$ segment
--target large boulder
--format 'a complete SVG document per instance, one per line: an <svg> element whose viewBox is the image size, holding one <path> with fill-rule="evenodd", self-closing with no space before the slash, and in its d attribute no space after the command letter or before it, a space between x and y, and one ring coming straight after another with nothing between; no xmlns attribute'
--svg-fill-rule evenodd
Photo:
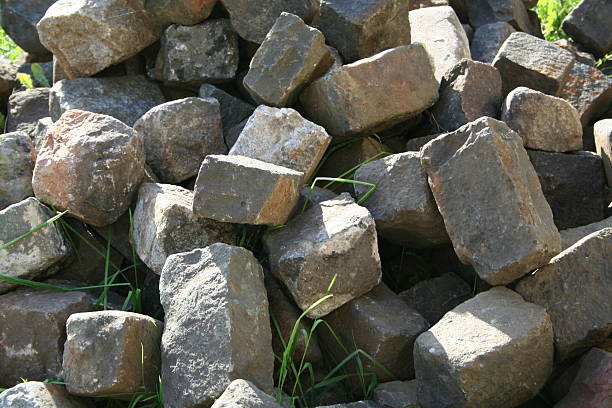
<svg viewBox="0 0 612 408"><path fill-rule="evenodd" d="M579 3L567 16L563 21L562 28L568 35L598 56L602 56L612 51L612 37L609 30L609 22L612 21L612 4L606 0L584 0Z"/></svg>
<svg viewBox="0 0 612 408"><path fill-rule="evenodd" d="M58 385L34 381L28 381L6 390L0 394L0 406L6 407L25 408L92 408L92 404L76 397L70 395L62 386Z"/></svg>
<svg viewBox="0 0 612 408"><path fill-rule="evenodd" d="M12 132L0 135L0 210L27 198L33 196L32 183L32 177L34 165L36 158L36 153L30 137L25 132Z"/></svg>
<svg viewBox="0 0 612 408"><path fill-rule="evenodd" d="M48 8L54 4L57 0L2 0L0 3L0 24L5 32L14 40L16 44L29 53L37 55L44 55L50 53L41 43L37 29L37 24L45 14Z"/></svg>

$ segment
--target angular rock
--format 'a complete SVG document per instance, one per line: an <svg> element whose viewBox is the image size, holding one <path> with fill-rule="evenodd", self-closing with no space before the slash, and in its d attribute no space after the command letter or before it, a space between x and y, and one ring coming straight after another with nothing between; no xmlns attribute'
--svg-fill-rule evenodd
<svg viewBox="0 0 612 408"><path fill-rule="evenodd" d="M111 116L123 122L129 126L133 126L138 119L150 109L166 101L158 86L141 76L128 76L124 77L104 78L83 78L59 81L50 90L50 115L54 121L58 121L62 114L71 109L77 109Z"/></svg>
<svg viewBox="0 0 612 408"><path fill-rule="evenodd" d="M0 269L3 275L22 279L37 280L50 276L57 271L57 264L66 258L70 251L69 245L60 226L55 222L16 242L5 249L0 249ZM32 197L8 207L0 211L0 245L6 244L52 218L56 214ZM17 285L0 280L0 293L6 292Z"/></svg>
<svg viewBox="0 0 612 408"><path fill-rule="evenodd" d="M412 406L418 406L417 393L417 387L416 380L412 380L410 381L394 381L378 384L374 390L373 395L373 400L384 408L404 408Z"/></svg>
<svg viewBox="0 0 612 408"><path fill-rule="evenodd" d="M262 269L253 255L245 249L218 243L205 248L169 256L163 270L160 283L161 301L166 314L164 333L162 339L162 378L164 385L164 399L167 406L184 407L209 406L220 396L233 380L242 379L249 381L266 393L272 393L274 359L267 301Z"/></svg>
<svg viewBox="0 0 612 408"><path fill-rule="evenodd" d="M606 182L601 158L594 153L586 152L577 152L577 154L570 154L528 151L530 160L538 176L545 197L552 211L555 224L558 229L563 229L576 227L599 221L605 218L605 208L608 204L604 189Z"/></svg>
<svg viewBox="0 0 612 408"><path fill-rule="evenodd" d="M597 118L608 110L612 101L612 79L607 76L595 67L577 62L569 74L565 83L558 96L568 101L577 109L580 114L582 126L587 126L592 120Z"/></svg>
<svg viewBox="0 0 612 408"><path fill-rule="evenodd" d="M22 131L28 134L32 139L35 134L37 123L41 119L49 116L49 88L37 88L35 89L27 90L13 93L9 98L5 128L6 132Z"/></svg>
<svg viewBox="0 0 612 408"><path fill-rule="evenodd" d="M210 155L205 158L200 169L196 183L193 202L193 212L196 217L204 217L219 221L244 224L265 225L275 226L285 223L298 201L301 184L303 180L303 173L283 167L242 156L235 156Z"/></svg>
<svg viewBox="0 0 612 408"><path fill-rule="evenodd" d="M0 24L5 32L14 40L16 44L29 53L34 54L48 54L49 52L41 43L37 29L37 24L44 15L47 10L56 0L34 0L20 1L2 0L0 3Z"/></svg>
<svg viewBox="0 0 612 408"><path fill-rule="evenodd" d="M134 129L142 135L146 156L146 162L162 182L177 184L197 175L200 166L204 158L210 154L227 154L227 148L224 143L219 105L217 101L211 98L202 98L190 97L169 102L156 106L143 115L134 125Z"/></svg>
<svg viewBox="0 0 612 408"><path fill-rule="evenodd" d="M427 181L427 175L420 162L420 154L415 152L408 152L392 155L367 163L360 167L355 174L355 180L374 184L376 188L373 193L363 204L370 212L376 223L376 230L384 238L399 245L416 248L437 246L449 243L449 239L445 229L444 222L438 210ZM354 184L356 197L363 197L372 188L366 185Z"/></svg>
<svg viewBox="0 0 612 408"><path fill-rule="evenodd" d="M239 379L231 382L230 384L219 398L215 402L212 406L212 408L281 408L281 405L277 403L275 399L262 391L249 381Z"/></svg>
<svg viewBox="0 0 612 408"><path fill-rule="evenodd" d="M141 136L131 128L118 120L109 116L78 110L69 110L50 129L38 155L33 175L33 189L37 197L48 199L59 211L68 210L71 216L95 226L105 226L113 223L127 210L144 176L145 153Z"/></svg>
<svg viewBox="0 0 612 408"><path fill-rule="evenodd" d="M397 47L380 53L372 57L334 69L308 86L299 97L306 117L325 127L330 134L339 137L383 130L417 115L434 104L438 97L438 83L434 76L429 56L421 44ZM378 102L381 98L385 100L385 105Z"/></svg>
<svg viewBox="0 0 612 408"><path fill-rule="evenodd" d="M502 45L510 35L516 31L511 25L505 22L494 22L477 27L475 31L474 36L471 42L471 55L473 60L491 64Z"/></svg>
<svg viewBox="0 0 612 408"><path fill-rule="evenodd" d="M600 230L606 228L612 228L612 217L608 217L603 220L589 224L573 228L565 229L560 231L562 242L562 249L564 250L570 247L583 238L592 233Z"/></svg>
<svg viewBox="0 0 612 408"><path fill-rule="evenodd" d="M199 89L199 98L214 98L218 100L220 107L221 120L226 144L230 149L232 144L229 143L229 133L231 128L239 124L248 118L252 114L256 107L210 84L203 84Z"/></svg>
<svg viewBox="0 0 612 408"><path fill-rule="evenodd" d="M555 407L560 408L572 408L576 407L587 408L591 408L604 407L612 405L612 395L609 388L612 369L612 353L598 348L592 348L584 357L581 361L579 369L566 397L558 403Z"/></svg>
<svg viewBox="0 0 612 408"><path fill-rule="evenodd" d="M333 199L337 197L337 194L332 191L328 189L317 187L312 188L307 186L300 190L300 197L295 213L296 214L303 212L302 209L307 209L314 205L321 203L321 202Z"/></svg>
<svg viewBox="0 0 612 408"><path fill-rule="evenodd" d="M304 86L327 71L333 62L329 49L325 44L325 38L320 31L307 25L297 16L283 12L278 18L251 61L249 70L243 81L244 86L255 101L260 104L282 107L293 105Z"/></svg>
<svg viewBox="0 0 612 408"><path fill-rule="evenodd" d="M331 292L333 296L308 313L310 318L322 317L346 303L368 292L380 282L381 276L380 258L378 253L375 223L370 213L364 208L356 204L348 194L343 194L337 198L320 203L292 219L285 228L270 232L263 236L264 246L268 254L272 273L284 283L298 306L304 310L326 295L331 282L336 278Z"/></svg>
<svg viewBox="0 0 612 408"><path fill-rule="evenodd" d="M544 308L524 301L518 294L504 287L496 287L480 294L449 312L432 328L417 338L414 354L419 403L423 408L460 406L471 407L515 407L535 396L551 374L553 363L553 328L550 318Z"/></svg>
<svg viewBox="0 0 612 408"><path fill-rule="evenodd" d="M510 24L520 31L530 32L530 23L526 8L522 0L470 0L466 2L469 19L472 26L477 27L496 22L505 22Z"/></svg>
<svg viewBox="0 0 612 408"><path fill-rule="evenodd" d="M409 13L410 9L408 0L364 0L360 1L346 0L322 0L320 9L313 22L315 26L321 30L330 44L339 51L346 62L352 62L371 56L387 49L411 43L409 19Z"/></svg>
<svg viewBox="0 0 612 408"><path fill-rule="evenodd" d="M0 393L0 406L6 407L43 408L92 408L91 404L81 400L68 394L64 387L57 385L34 381L29 381L17 385Z"/></svg>
<svg viewBox="0 0 612 408"><path fill-rule="evenodd" d="M411 41L422 43L433 62L434 70L434 74L437 80L441 81L445 74L460 61L465 58L471 59L470 45L465 32L459 20L452 7L448 6L442 6L438 7L431 7L410 11L410 21Z"/></svg>
<svg viewBox="0 0 612 408"><path fill-rule="evenodd" d="M152 13L157 24L164 26L171 24L192 25L198 24L210 16L218 0L201 0L197 1L189 0L148 0L146 7L148 13Z"/></svg>
<svg viewBox="0 0 612 408"><path fill-rule="evenodd" d="M262 105L257 108L249 119L229 153L229 155L237 155L244 156L285 167L304 173L304 181L309 180L331 142L331 138L323 128L305 119L296 111L290 108L279 109Z"/></svg>
<svg viewBox="0 0 612 408"><path fill-rule="evenodd" d="M579 354L585 350L602 342L612 333L612 320L609 312L612 308L612 300L609 295L612 288L612 280L610 274L612 263L610 256L612 249L612 228L604 228L585 237L555 257L550 262L519 282L515 289L527 300L545 307L550 315L555 331L555 348L557 357L560 361Z"/></svg>
<svg viewBox="0 0 612 408"><path fill-rule="evenodd" d="M597 55L602 56L612 51L612 37L609 30L609 22L612 21L612 4L605 0L584 0L577 5L567 16L563 21L562 28L568 35Z"/></svg>
<svg viewBox="0 0 612 408"><path fill-rule="evenodd" d="M461 261L472 265L480 277L493 285L509 283L544 264L560 251L560 236L553 222L553 215L545 199L537 176L522 145L522 139L502 122L489 118L482 118L461 127L457 131L439 137L430 142L421 149L421 161L426 171L433 194L456 252Z"/></svg>
<svg viewBox="0 0 612 408"><path fill-rule="evenodd" d="M199 85L203 83L215 83L231 81L236 75L239 57L238 46L238 38L228 19L210 20L195 26L186 26L172 25L165 30L161 40L160 50L156 60L155 72L156 78L167 83L190 85Z"/></svg>
<svg viewBox="0 0 612 408"><path fill-rule="evenodd" d="M14 65L7 59L0 55L0 107L4 108L9 97L13 91L16 84L16 76L18 68Z"/></svg>
<svg viewBox="0 0 612 408"><path fill-rule="evenodd" d="M582 138L583 132L579 113L570 103L565 100L523 87L517 87L508 94L502 107L501 119L523 139L524 146L530 149L554 152L563 152L581 150L583 146Z"/></svg>
<svg viewBox="0 0 612 408"><path fill-rule="evenodd" d="M517 87L522 86L555 96L560 93L575 63L575 58L571 53L556 45L522 32L515 32L508 37L496 55L492 63L500 72L502 79L502 92L504 96Z"/></svg>
<svg viewBox="0 0 612 408"><path fill-rule="evenodd" d="M36 151L39 151L41 148L45 138L48 131L53 125L53 120L49 116L37 120L35 125L33 126L32 131L31 138L34 145Z"/></svg>
<svg viewBox="0 0 612 408"><path fill-rule="evenodd" d="M499 114L499 108L502 102L501 88L502 84L499 72L488 64L473 61L469 59L463 59L448 71L441 82L440 92L440 98L431 110L437 124L447 131L452 131L467 123L484 116L496 118Z"/></svg>
<svg viewBox="0 0 612 408"><path fill-rule="evenodd" d="M13 132L0 135L0 210L19 202L29 197L33 196L32 183L32 176L34 165L36 158L36 152L29 136L22 132Z"/></svg>
<svg viewBox="0 0 612 408"><path fill-rule="evenodd" d="M594 134L595 144L597 152L602 158L608 186L612 188L612 119L605 119L595 123L594 130Z"/></svg>
<svg viewBox="0 0 612 408"><path fill-rule="evenodd" d="M578 62L592 66L595 66L596 61L593 55L589 53L581 51L578 47L576 43L566 39L558 39L560 40L554 41L554 45L555 44L571 52L575 56L577 64Z"/></svg>

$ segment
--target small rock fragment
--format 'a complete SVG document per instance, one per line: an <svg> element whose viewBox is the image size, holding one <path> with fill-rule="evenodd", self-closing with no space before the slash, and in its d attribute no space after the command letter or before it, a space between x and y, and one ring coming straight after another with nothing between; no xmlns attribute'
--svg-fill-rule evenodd
<svg viewBox="0 0 612 408"><path fill-rule="evenodd" d="M212 408L281 408L274 398L262 391L249 381L239 379L231 382L230 384L219 398L215 402L212 406Z"/></svg>
<svg viewBox="0 0 612 408"><path fill-rule="evenodd" d="M559 408L593 408L610 406L612 403L612 395L610 392L610 375L612 367L612 353L598 348L592 348L584 357L580 362L580 366L575 378L570 387L568 394L554 407Z"/></svg>
<svg viewBox="0 0 612 408"><path fill-rule="evenodd" d="M41 55L50 53L41 43L37 29L37 24L45 14L48 8L54 4L56 0L30 0L24 1L2 0L0 3L0 24L4 30L16 44L29 53Z"/></svg>
<svg viewBox="0 0 612 408"><path fill-rule="evenodd" d="M468 0L466 4L470 22L475 27L479 27L483 25L498 22L505 22L510 24L520 31L530 32L530 23L526 8L522 0Z"/></svg>
<svg viewBox="0 0 612 408"><path fill-rule="evenodd" d="M511 25L505 22L494 22L477 27L475 31L474 36L471 42L471 55L473 60L491 64L502 45L510 35L516 31Z"/></svg>
<svg viewBox="0 0 612 408"><path fill-rule="evenodd" d="M602 158L608 186L612 188L612 119L605 119L595 123L594 132L595 143L597 152Z"/></svg>
<svg viewBox="0 0 612 408"><path fill-rule="evenodd" d="M32 183L32 176L34 165L36 158L36 152L29 136L23 132L13 132L0 135L0 210L19 202L29 197L33 196Z"/></svg>
<svg viewBox="0 0 612 408"><path fill-rule="evenodd" d="M49 88L37 88L35 89L27 90L13 93L10 97L8 103L7 114L5 126L5 132L9 132L20 131L24 132L33 139L36 132L36 127L39 120L49 116Z"/></svg>
<svg viewBox="0 0 612 408"><path fill-rule="evenodd" d="M93 405L68 394L64 387L57 385L34 381L29 381L17 385L0 393L0 406L6 407L41 408L91 408Z"/></svg>
<svg viewBox="0 0 612 408"><path fill-rule="evenodd" d="M563 21L562 28L568 35L597 55L602 56L612 51L612 37L609 30L609 22L612 21L612 4L606 0L584 0L579 3L567 16Z"/></svg>
<svg viewBox="0 0 612 408"><path fill-rule="evenodd" d="M417 387L416 380L409 381L394 381L382 383L379 383L374 390L373 395L373 400L384 408L404 408L412 406L418 406L417 393Z"/></svg>

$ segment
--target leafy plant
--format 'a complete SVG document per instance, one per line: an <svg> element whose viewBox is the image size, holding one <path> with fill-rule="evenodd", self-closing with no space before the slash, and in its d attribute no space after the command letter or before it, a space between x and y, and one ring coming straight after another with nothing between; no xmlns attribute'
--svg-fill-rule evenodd
<svg viewBox="0 0 612 408"><path fill-rule="evenodd" d="M555 41L564 38L569 38L567 34L562 30L561 25L564 19L581 0L540 0L534 9L537 13L541 21L545 39L549 41Z"/></svg>
<svg viewBox="0 0 612 408"><path fill-rule="evenodd" d="M28 90L30 90L36 88L34 84L32 76L26 73L17 73L16 77L18 81L22 86Z"/></svg>
<svg viewBox="0 0 612 408"><path fill-rule="evenodd" d="M1 54L12 62L14 63L19 57L23 51L6 33L0 26L0 54Z"/></svg>
<svg viewBox="0 0 612 408"><path fill-rule="evenodd" d="M31 68L32 74L35 80L43 87L51 87L51 85L49 81L46 76L42 67L39 63L33 63L32 65L31 63Z"/></svg>

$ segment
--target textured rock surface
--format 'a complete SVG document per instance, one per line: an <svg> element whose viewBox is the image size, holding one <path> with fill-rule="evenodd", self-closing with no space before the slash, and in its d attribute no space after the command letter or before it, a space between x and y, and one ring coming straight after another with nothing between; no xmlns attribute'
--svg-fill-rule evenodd
<svg viewBox="0 0 612 408"><path fill-rule="evenodd" d="M246 379L265 392L272 392L273 381L272 377L274 358L271 346L271 331L262 268L250 252L245 249L222 244L214 244L206 248L170 256L165 264L160 283L161 300L166 316L162 345L162 378L164 385L164 401L168 406L185 407L208 406L223 393L233 380Z"/></svg>
<svg viewBox="0 0 612 408"><path fill-rule="evenodd" d="M0 24L5 32L14 40L16 44L29 53L34 54L43 55L49 52L41 43L39 37L36 26L47 10L57 0L32 0L24 1L4 0L0 2Z"/></svg>
<svg viewBox="0 0 612 408"><path fill-rule="evenodd" d="M507 22L516 28L521 31L530 32L530 27L529 18L525 6L521 0L468 0L466 4L470 22L475 27L479 27L483 25L498 22Z"/></svg>
<svg viewBox="0 0 612 408"><path fill-rule="evenodd" d="M470 407L515 407L535 396L546 381L552 370L553 360L553 328L550 318L544 308L524 301L518 294L504 287L497 287L481 294L455 308L433 327L416 339L414 355L419 404L424 408L461 406Z"/></svg>
<svg viewBox="0 0 612 408"><path fill-rule="evenodd" d="M518 283L516 290L527 300L545 307L550 315L555 332L555 348L558 359L562 360L579 354L590 347L602 342L612 333L612 320L609 312L612 308L612 299L609 295L612 290L612 280L610 273L612 266L610 255L612 251L612 228L607 228L588 235L552 259L549 264L540 268L533 274L525 278Z"/></svg>
<svg viewBox="0 0 612 408"><path fill-rule="evenodd" d="M608 186L612 188L612 119L607 119L596 122L594 128L594 138L597 152L602 158Z"/></svg>
<svg viewBox="0 0 612 408"><path fill-rule="evenodd" d="M581 239L592 233L600 230L606 228L612 228L612 216L598 222L593 223L573 228L564 229L560 231L562 242L562 249L564 250L568 248L573 245Z"/></svg>
<svg viewBox="0 0 612 408"><path fill-rule="evenodd" d="M417 115L434 104L438 97L438 85L427 53L422 45L417 44L395 48L379 53L372 57L333 70L307 87L301 95L300 100L306 117L323 126L334 136L343 136L381 130ZM378 103L380 98L384 98L385 104Z"/></svg>
<svg viewBox="0 0 612 408"><path fill-rule="evenodd" d="M68 210L71 216L95 226L105 226L113 223L127 210L144 176L144 151L142 139L134 130L123 123L109 116L77 110L72 110L65 113L53 126L49 131L37 158L33 176L33 188L37 198L47 198L59 211Z"/></svg>
<svg viewBox="0 0 612 408"><path fill-rule="evenodd" d="M219 398L215 402L212 406L212 408L279 408L281 407L274 398L262 391L249 381L239 379L231 382L227 388Z"/></svg>
<svg viewBox="0 0 612 408"><path fill-rule="evenodd" d="M377 402L371 401L367 400L369 401L360 401L343 404L338 404L316 407L319 408L381 408Z"/></svg>
<svg viewBox="0 0 612 408"><path fill-rule="evenodd" d="M565 38L554 41L554 45L555 44L571 52L575 57L577 62L583 63L591 66L595 66L596 61L593 55L587 52L582 51L578 48L577 44Z"/></svg>
<svg viewBox="0 0 612 408"><path fill-rule="evenodd" d="M149 0L146 6L147 12L152 14L156 23L162 26L173 24L192 25L197 24L209 17L218 0Z"/></svg>
<svg viewBox="0 0 612 408"><path fill-rule="evenodd" d="M32 174L36 157L36 153L29 136L22 132L13 132L0 135L0 211L11 204L15 204L28 197L33 196L32 185Z"/></svg>
<svg viewBox="0 0 612 408"><path fill-rule="evenodd" d="M36 132L36 127L39 120L49 116L49 88L37 88L14 93L9 97L5 128L5 132L23 131L33 138Z"/></svg>
<svg viewBox="0 0 612 408"><path fill-rule="evenodd" d="M199 89L199 98L214 98L218 100L220 108L221 119L225 141L228 148L232 147L233 143L229 143L229 137L230 129L247 119L252 114L256 107L210 84L203 84Z"/></svg>
<svg viewBox="0 0 612 408"><path fill-rule="evenodd" d="M331 292L334 296L309 312L309 316L314 318L323 316L353 299L365 294L380 282L381 274L380 259L378 253L375 223L370 213L364 208L356 204L346 193L336 199L325 201L314 206L302 214L292 219L286 227L266 234L264 238L264 246L269 255L271 272L284 283L300 308L305 310L328 293L329 284L337 276Z"/></svg>
<svg viewBox="0 0 612 408"><path fill-rule="evenodd" d="M7 59L0 55L0 106L4 107L16 84L17 67Z"/></svg>
<svg viewBox="0 0 612 408"><path fill-rule="evenodd" d="M374 390L373 396L373 400L384 408L404 408L418 405L416 380L409 381L394 381L378 384Z"/></svg>
<svg viewBox="0 0 612 408"><path fill-rule="evenodd" d="M493 285L509 283L544 264L560 251L560 236L554 224L551 210L545 199L537 176L522 145L520 137L503 123L490 118L482 118L430 142L421 149L423 167L426 171L433 194L456 252L460 260L473 266L481 278ZM484 178L476 174L487 174Z"/></svg>
<svg viewBox="0 0 612 408"><path fill-rule="evenodd" d="M69 395L62 386L34 381L28 381L6 390L0 394L0 406L7 407L22 408L92 408L91 404Z"/></svg>
<svg viewBox="0 0 612 408"><path fill-rule="evenodd" d="M612 5L609 1L603 0L586 0L579 3L564 20L562 24L563 30L571 37L597 55L602 56L612 50L612 36L610 33L608 25L612 18Z"/></svg>
<svg viewBox="0 0 612 408"><path fill-rule="evenodd" d="M511 34L516 31L511 25L505 22L493 22L476 28L470 47L473 60L483 62L489 64L493 61L497 53L502 45Z"/></svg>

